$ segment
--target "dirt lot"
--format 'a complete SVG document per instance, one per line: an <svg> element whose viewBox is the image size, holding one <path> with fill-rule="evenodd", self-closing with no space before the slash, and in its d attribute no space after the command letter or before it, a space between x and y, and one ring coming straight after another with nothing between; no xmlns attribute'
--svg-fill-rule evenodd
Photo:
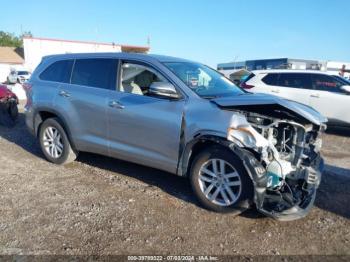
<svg viewBox="0 0 350 262"><path fill-rule="evenodd" d="M18 125L11 129L0 126L0 199L0 254L157 254L169 254L173 255L186 254L201 255L208 254L243 254L247 255L268 254L350 254L350 137L339 135L326 135L324 141L324 153L327 165L317 199L316 206L306 218L292 222L280 222L261 216L255 211L250 211L239 217L208 212L198 206L185 179L152 169L105 157L91 154L81 154L76 162L66 167L56 166L44 160L36 140L27 131L24 125L24 118L22 114Z"/></svg>

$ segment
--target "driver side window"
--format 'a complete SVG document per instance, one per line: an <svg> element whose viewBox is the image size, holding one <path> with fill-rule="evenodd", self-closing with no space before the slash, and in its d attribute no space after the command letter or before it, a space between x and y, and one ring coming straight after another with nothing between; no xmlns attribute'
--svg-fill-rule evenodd
<svg viewBox="0 0 350 262"><path fill-rule="evenodd" d="M168 81L160 74L151 68L143 65L135 64L126 62L122 64L121 70L119 86L119 91L122 92L136 94L136 95L153 96L149 91L150 87L155 83L168 83Z"/></svg>
<svg viewBox="0 0 350 262"><path fill-rule="evenodd" d="M341 87L343 84L336 79L330 76L326 75L319 74L319 75L314 74L313 76L312 74L312 80L313 88L316 90L332 92L339 93L344 93L346 92L342 90Z"/></svg>

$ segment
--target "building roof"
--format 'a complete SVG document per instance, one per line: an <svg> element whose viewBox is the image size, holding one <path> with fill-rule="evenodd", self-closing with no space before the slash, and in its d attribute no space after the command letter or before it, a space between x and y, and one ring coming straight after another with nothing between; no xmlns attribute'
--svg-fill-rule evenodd
<svg viewBox="0 0 350 262"><path fill-rule="evenodd" d="M278 61L295 62L315 63L319 63L321 62L317 60L303 59L294 58L290 58L284 57L286 58L274 58L262 59L258 59L242 61L231 62L225 63L221 63L216 66L220 69L233 69L243 67L251 63L270 62Z"/></svg>
<svg viewBox="0 0 350 262"><path fill-rule="evenodd" d="M142 46L130 45L111 43L100 42L86 41L67 40L61 39L46 38L36 37L32 37L26 36L22 38L24 39L28 39L39 40L47 41L64 42L72 43L89 44L101 45L112 46L120 46L122 51L125 52L131 52L144 53L149 51L151 47L147 46Z"/></svg>
<svg viewBox="0 0 350 262"><path fill-rule="evenodd" d="M4 47L0 46L0 63L9 64L23 64L24 62L23 54L23 50L22 48L10 47Z"/></svg>
<svg viewBox="0 0 350 262"><path fill-rule="evenodd" d="M246 65L246 61L234 61L236 62L221 63L217 65L218 68L229 67L233 69L241 67L245 67Z"/></svg>
<svg viewBox="0 0 350 262"><path fill-rule="evenodd" d="M318 70L304 69L264 69L262 70L252 70L251 72L255 74L259 74L276 73L305 73L322 74L333 75L332 73L325 71Z"/></svg>

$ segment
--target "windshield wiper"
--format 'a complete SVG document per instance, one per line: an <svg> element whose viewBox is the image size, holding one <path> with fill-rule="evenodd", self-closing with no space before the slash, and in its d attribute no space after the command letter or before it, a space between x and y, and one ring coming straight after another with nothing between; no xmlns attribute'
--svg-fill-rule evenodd
<svg viewBox="0 0 350 262"><path fill-rule="evenodd" d="M221 96L216 95L218 96L201 96L201 98L208 99L212 99L220 97Z"/></svg>

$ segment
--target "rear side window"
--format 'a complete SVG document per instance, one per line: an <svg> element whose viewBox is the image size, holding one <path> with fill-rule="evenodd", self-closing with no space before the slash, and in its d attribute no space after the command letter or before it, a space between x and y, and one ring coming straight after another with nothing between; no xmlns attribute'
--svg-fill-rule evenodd
<svg viewBox="0 0 350 262"><path fill-rule="evenodd" d="M307 89L312 89L310 74L294 73L284 73L280 75L278 83L279 86L294 88Z"/></svg>
<svg viewBox="0 0 350 262"><path fill-rule="evenodd" d="M40 74L39 78L46 81L60 82L65 83L69 83L70 81L71 72L73 63L73 60L61 60L63 61L58 61L52 64L48 67Z"/></svg>
<svg viewBox="0 0 350 262"><path fill-rule="evenodd" d="M71 82L72 84L81 85L99 88L106 89L115 89L116 83L117 61L116 59L107 59L99 58L97 59L76 59L74 67Z"/></svg>
<svg viewBox="0 0 350 262"><path fill-rule="evenodd" d="M269 73L271 74L268 74L264 77L262 79L263 82L268 85L272 85L277 86L278 84L278 82L279 74L273 73Z"/></svg>

